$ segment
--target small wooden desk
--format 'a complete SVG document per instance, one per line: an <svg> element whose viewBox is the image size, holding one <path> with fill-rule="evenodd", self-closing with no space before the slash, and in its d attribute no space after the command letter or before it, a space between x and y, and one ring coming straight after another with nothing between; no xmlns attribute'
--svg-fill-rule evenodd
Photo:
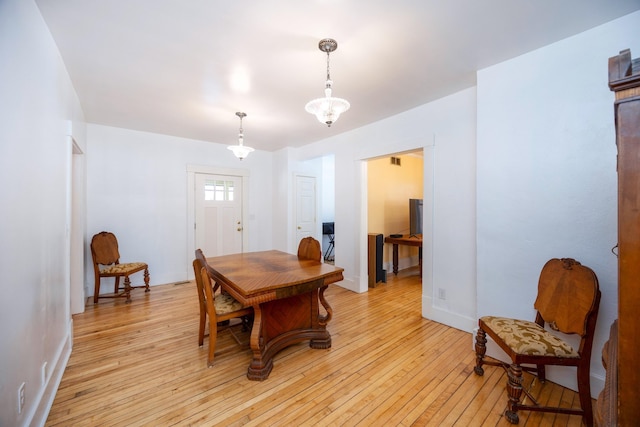
<svg viewBox="0 0 640 427"><path fill-rule="evenodd" d="M385 243L389 243L393 244L393 271L394 275L397 275L398 269L398 245L414 246L419 248L419 262L420 276L422 276L422 234L413 236L405 235L401 237L385 237Z"/></svg>
<svg viewBox="0 0 640 427"><path fill-rule="evenodd" d="M310 260L299 260L296 255L273 250L237 254L208 258L206 267L212 278L236 299L244 304L254 306L254 321L251 333L250 345L254 354L246 376L251 380L264 380L268 378L273 366L272 358L279 351L287 346L309 339L311 348L324 349L331 347L331 334L325 329L332 316L332 309L324 297L324 293L329 284L343 280L343 269L332 265ZM319 304L325 308L326 314L320 314Z"/></svg>

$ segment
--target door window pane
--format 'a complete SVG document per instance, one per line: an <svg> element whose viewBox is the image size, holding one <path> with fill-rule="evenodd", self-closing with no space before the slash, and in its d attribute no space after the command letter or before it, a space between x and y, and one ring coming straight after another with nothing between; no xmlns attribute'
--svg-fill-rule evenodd
<svg viewBox="0 0 640 427"><path fill-rule="evenodd" d="M234 181L214 180L206 180L204 186L204 201L234 201Z"/></svg>

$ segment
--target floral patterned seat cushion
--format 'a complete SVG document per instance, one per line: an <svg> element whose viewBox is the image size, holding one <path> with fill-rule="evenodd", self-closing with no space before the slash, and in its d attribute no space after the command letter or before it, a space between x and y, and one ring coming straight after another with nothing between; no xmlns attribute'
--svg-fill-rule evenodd
<svg viewBox="0 0 640 427"><path fill-rule="evenodd" d="M148 264L139 262L135 262L132 263L113 264L105 267L100 270L100 274L124 274L129 273L141 268L146 268Z"/></svg>
<svg viewBox="0 0 640 427"><path fill-rule="evenodd" d="M514 319L490 316L481 317L482 322L502 339L514 352L518 354L538 356L549 356L569 358L579 358L579 354L568 344L547 331L543 328L534 322Z"/></svg>
<svg viewBox="0 0 640 427"><path fill-rule="evenodd" d="M243 305L238 301L234 299L231 295L224 293L220 293L215 296L214 302L216 313L221 315L242 309Z"/></svg>

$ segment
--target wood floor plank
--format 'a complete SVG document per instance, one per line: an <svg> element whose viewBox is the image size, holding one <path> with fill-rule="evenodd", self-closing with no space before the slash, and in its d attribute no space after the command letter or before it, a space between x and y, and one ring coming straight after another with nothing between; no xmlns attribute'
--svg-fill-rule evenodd
<svg viewBox="0 0 640 427"><path fill-rule="evenodd" d="M462 408L458 409L459 415L457 419L451 423L451 425L463 427L474 423L479 424L489 416L491 407L496 399L493 394L501 394L504 390L502 370L498 369L486 370L482 377L474 375L470 377L467 383L469 385L473 384L473 387L468 387L473 398Z"/></svg>
<svg viewBox="0 0 640 427"><path fill-rule="evenodd" d="M89 304L85 312L74 316L74 347L47 421L46 426L245 426L381 426L408 425L509 426L503 415L506 404L506 375L501 368L489 368L482 378L472 373L475 361L470 334L421 317L421 281L416 269L408 269L367 293L359 294L331 285L325 294L335 313L328 327L333 339L330 349L310 349L307 343L300 343L280 351L274 358L274 368L269 378L261 383L245 378L252 351L237 344L227 330L219 333L214 366L207 369L207 338L202 349L197 343L199 309L194 282L153 286L150 293L134 290L130 305L121 300L101 300L98 305ZM575 392L548 383L538 388L543 398L568 405L580 406ZM520 426L571 424L581 417L538 413L530 424L528 412L522 411Z"/></svg>

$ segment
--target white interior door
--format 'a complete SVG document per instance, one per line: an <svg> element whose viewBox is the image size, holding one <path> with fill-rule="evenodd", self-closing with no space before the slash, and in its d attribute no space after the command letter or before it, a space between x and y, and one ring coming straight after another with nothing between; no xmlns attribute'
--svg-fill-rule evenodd
<svg viewBox="0 0 640 427"><path fill-rule="evenodd" d="M242 178L238 176L216 175L200 173L195 173L195 238L196 248L200 248L207 257L217 256L235 253L241 253L243 249L242 198Z"/></svg>
<svg viewBox="0 0 640 427"><path fill-rule="evenodd" d="M296 193L296 239L295 246L296 250L298 244L302 238L309 236L315 237L317 225L316 222L316 178L308 176L296 175L295 183Z"/></svg>

